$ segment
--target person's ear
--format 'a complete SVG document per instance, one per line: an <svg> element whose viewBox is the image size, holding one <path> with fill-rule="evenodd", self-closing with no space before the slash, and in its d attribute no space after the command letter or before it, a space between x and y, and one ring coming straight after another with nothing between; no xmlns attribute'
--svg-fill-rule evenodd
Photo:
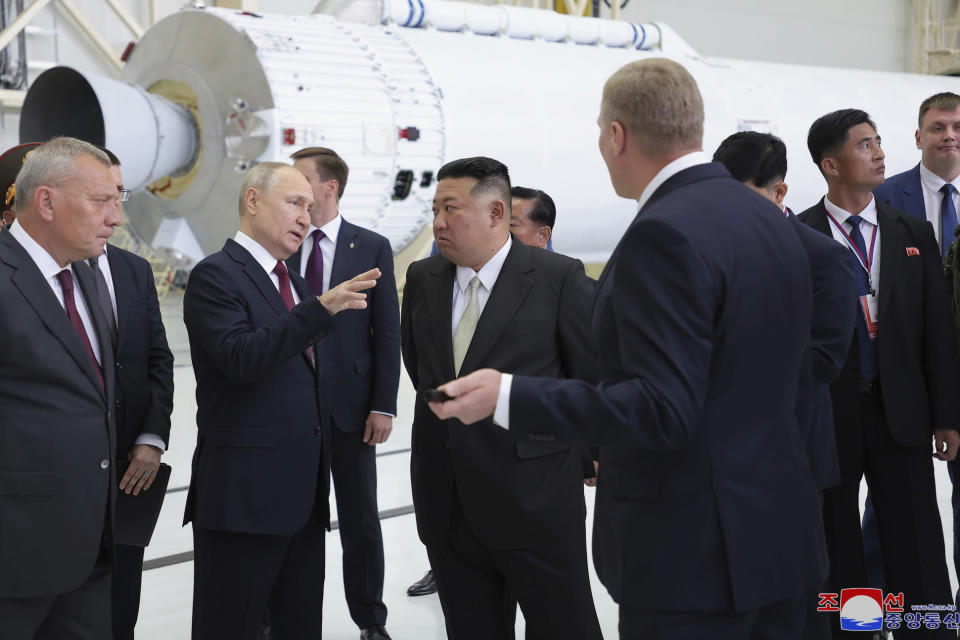
<svg viewBox="0 0 960 640"><path fill-rule="evenodd" d="M504 201L499 199L494 199L491 203L490 207L491 223L491 228L497 226L505 219L506 213L506 209ZM507 215L507 223L509 226L509 218Z"/></svg>
<svg viewBox="0 0 960 640"><path fill-rule="evenodd" d="M788 191L788 185L782 181L778 181L774 186L774 190L775 200L776 204L782 208L784 199Z"/></svg>

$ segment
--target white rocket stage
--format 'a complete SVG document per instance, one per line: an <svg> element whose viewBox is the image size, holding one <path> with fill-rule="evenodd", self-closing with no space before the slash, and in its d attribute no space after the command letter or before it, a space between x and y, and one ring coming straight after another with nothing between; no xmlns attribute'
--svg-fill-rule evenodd
<svg viewBox="0 0 960 640"><path fill-rule="evenodd" d="M194 445L196 441L194 381L186 332L182 322L182 295L172 291L161 303L168 339L175 356L175 400L170 448L162 460L173 467L168 492L151 545L146 550L140 613L136 634L139 640L184 640L190 637L193 580L192 529L181 525ZM398 403L398 415L390 440L377 448L378 496L384 542L386 570L384 601L388 609L387 629L395 640L441 640L446 637L438 596L406 597L406 587L421 577L428 567L426 553L417 535L413 512L409 473L409 453L414 393L406 374L402 374ZM326 579L323 597L325 640L356 640L360 633L349 616L344 596L339 535L335 529L326 538ZM952 587L955 592L957 581L952 560L952 520L949 479L945 463L935 462L937 489ZM617 639L617 607L598 580L590 562L593 594L604 638ZM588 550L592 525L593 489L585 488L588 510L587 520ZM517 638L522 638L523 620L519 614ZM331 494L331 517L336 519L335 502ZM861 503L865 496L865 486L861 486Z"/></svg>

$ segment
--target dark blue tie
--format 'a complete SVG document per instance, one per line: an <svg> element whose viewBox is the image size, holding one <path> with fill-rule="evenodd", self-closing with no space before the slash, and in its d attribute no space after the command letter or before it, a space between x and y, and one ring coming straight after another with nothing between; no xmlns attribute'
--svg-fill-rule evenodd
<svg viewBox="0 0 960 640"><path fill-rule="evenodd" d="M958 224L956 208L953 201L953 195L956 190L952 183L947 183L939 190L943 195L941 210L941 236L942 257L946 257L947 249L954 239L954 230Z"/></svg>
<svg viewBox="0 0 960 640"><path fill-rule="evenodd" d="M863 378L870 381L875 380L877 373L877 356L876 341L870 339L860 302L858 301L858 319L857 328L861 374ZM863 219L859 216L850 216L847 221L853 226L849 236L865 260L868 256L864 238L859 227ZM870 294L868 275L852 250L849 257L854 261L854 268L857 276L858 296L866 296Z"/></svg>

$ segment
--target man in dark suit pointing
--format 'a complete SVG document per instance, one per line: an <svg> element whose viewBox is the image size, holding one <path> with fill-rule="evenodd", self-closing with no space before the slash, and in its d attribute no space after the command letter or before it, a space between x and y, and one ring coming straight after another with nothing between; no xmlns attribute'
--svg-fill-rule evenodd
<svg viewBox="0 0 960 640"><path fill-rule="evenodd" d="M440 418L475 422L493 414L496 425L485 420L471 430L487 432L503 428L519 444L583 441L601 446L594 537L594 562L601 579L620 606L620 638L797 638L801 632L806 593L823 581L827 569L818 494L805 454L796 415L797 375L809 347L812 287L804 249L789 221L770 212L770 203L733 180L725 169L702 153L703 106L695 81L681 65L665 59L647 59L625 65L605 83L601 107L599 147L617 193L639 202L639 213L624 234L598 282L592 315L602 384L478 371L443 387L455 400L430 406Z"/></svg>
<svg viewBox="0 0 960 640"><path fill-rule="evenodd" d="M57 138L30 152L16 180L15 210L18 218L0 238L0 333L6 340L0 352L0 622L0 635L11 640L76 638L110 640L110 555L112 551L112 507L116 481L112 463L115 441L113 428L114 364L110 335L97 305L93 274L86 264L70 264L98 256L120 220L119 197L107 157L94 146L69 138Z"/></svg>
<svg viewBox="0 0 960 640"><path fill-rule="evenodd" d="M332 477L336 496L339 533L343 550L343 576L345 593L351 616L361 630L361 640L390 640L385 628L387 609L383 602L384 554L378 508L375 445L387 441L395 415L400 369L399 304L394 275L393 254L387 238L348 222L339 213L339 203L347 183L348 167L342 158L330 149L311 146L293 154L294 166L305 175L313 190L314 205L310 212L311 224L301 248L286 261L289 269L303 277L317 296L344 281L350 273L378 267L382 275L369 297L367 309L350 314L346 321L338 323L336 335L315 345L327 371L330 397L337 400L324 408L331 413L330 453Z"/></svg>
<svg viewBox="0 0 960 640"><path fill-rule="evenodd" d="M346 309L364 309L366 294L359 293L373 286L380 272L372 269L316 297L298 275L289 273L283 261L297 250L306 233L314 194L300 171L281 163L260 163L245 174L239 203L240 230L221 250L200 262L192 271L184 299L184 316L197 383L198 437L184 522L193 522L195 554L193 638L197 640L255 640L268 603L272 627L277 638L320 638L324 571L324 527L328 527L329 433L327 403L336 401L325 394L325 370L312 345L335 328L334 315Z"/></svg>

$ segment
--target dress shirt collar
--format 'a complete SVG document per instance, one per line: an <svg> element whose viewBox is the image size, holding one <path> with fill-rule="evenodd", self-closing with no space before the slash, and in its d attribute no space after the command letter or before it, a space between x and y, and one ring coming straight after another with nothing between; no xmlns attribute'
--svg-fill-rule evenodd
<svg viewBox="0 0 960 640"><path fill-rule="evenodd" d="M933 193L938 193L947 182L939 176L924 166L921 161L920 166L920 177L922 185ZM960 174L950 183L960 192Z"/></svg>
<svg viewBox="0 0 960 640"><path fill-rule="evenodd" d="M260 244L242 231L238 231L234 239L238 244L249 252L257 262L266 271L268 275L272 273L278 261Z"/></svg>
<svg viewBox="0 0 960 640"><path fill-rule="evenodd" d="M657 173L644 190L638 200L638 210L642 209L658 188L672 176L684 170L697 165L710 163L711 159L707 154L701 151L695 151L682 156L676 159L664 167Z"/></svg>
<svg viewBox="0 0 960 640"><path fill-rule="evenodd" d="M876 226L878 224L877 219L877 210L875 198L871 194L871 199L865 208L858 214L851 213L841 208L830 201L828 197L824 196L824 205L826 209L834 218L841 225L846 222L849 217L853 215L858 215L864 220Z"/></svg>
<svg viewBox="0 0 960 640"><path fill-rule="evenodd" d="M487 262L477 273L471 267L457 266L456 271L456 280L461 292L465 294L469 292L469 283L475 275L479 277L481 283L487 292L491 291L497 279L512 245L512 234L504 244Z"/></svg>
<svg viewBox="0 0 960 640"><path fill-rule="evenodd" d="M319 228L329 240L336 246L337 239L342 223L342 218L339 213L332 219ZM311 223L306 236L309 239L314 230L319 229Z"/></svg>
<svg viewBox="0 0 960 640"><path fill-rule="evenodd" d="M15 220L9 228L9 231L13 236L26 251L39 269L46 280L54 277L65 268L72 270L71 266L61 267L48 251L36 242L19 223L19 221Z"/></svg>

